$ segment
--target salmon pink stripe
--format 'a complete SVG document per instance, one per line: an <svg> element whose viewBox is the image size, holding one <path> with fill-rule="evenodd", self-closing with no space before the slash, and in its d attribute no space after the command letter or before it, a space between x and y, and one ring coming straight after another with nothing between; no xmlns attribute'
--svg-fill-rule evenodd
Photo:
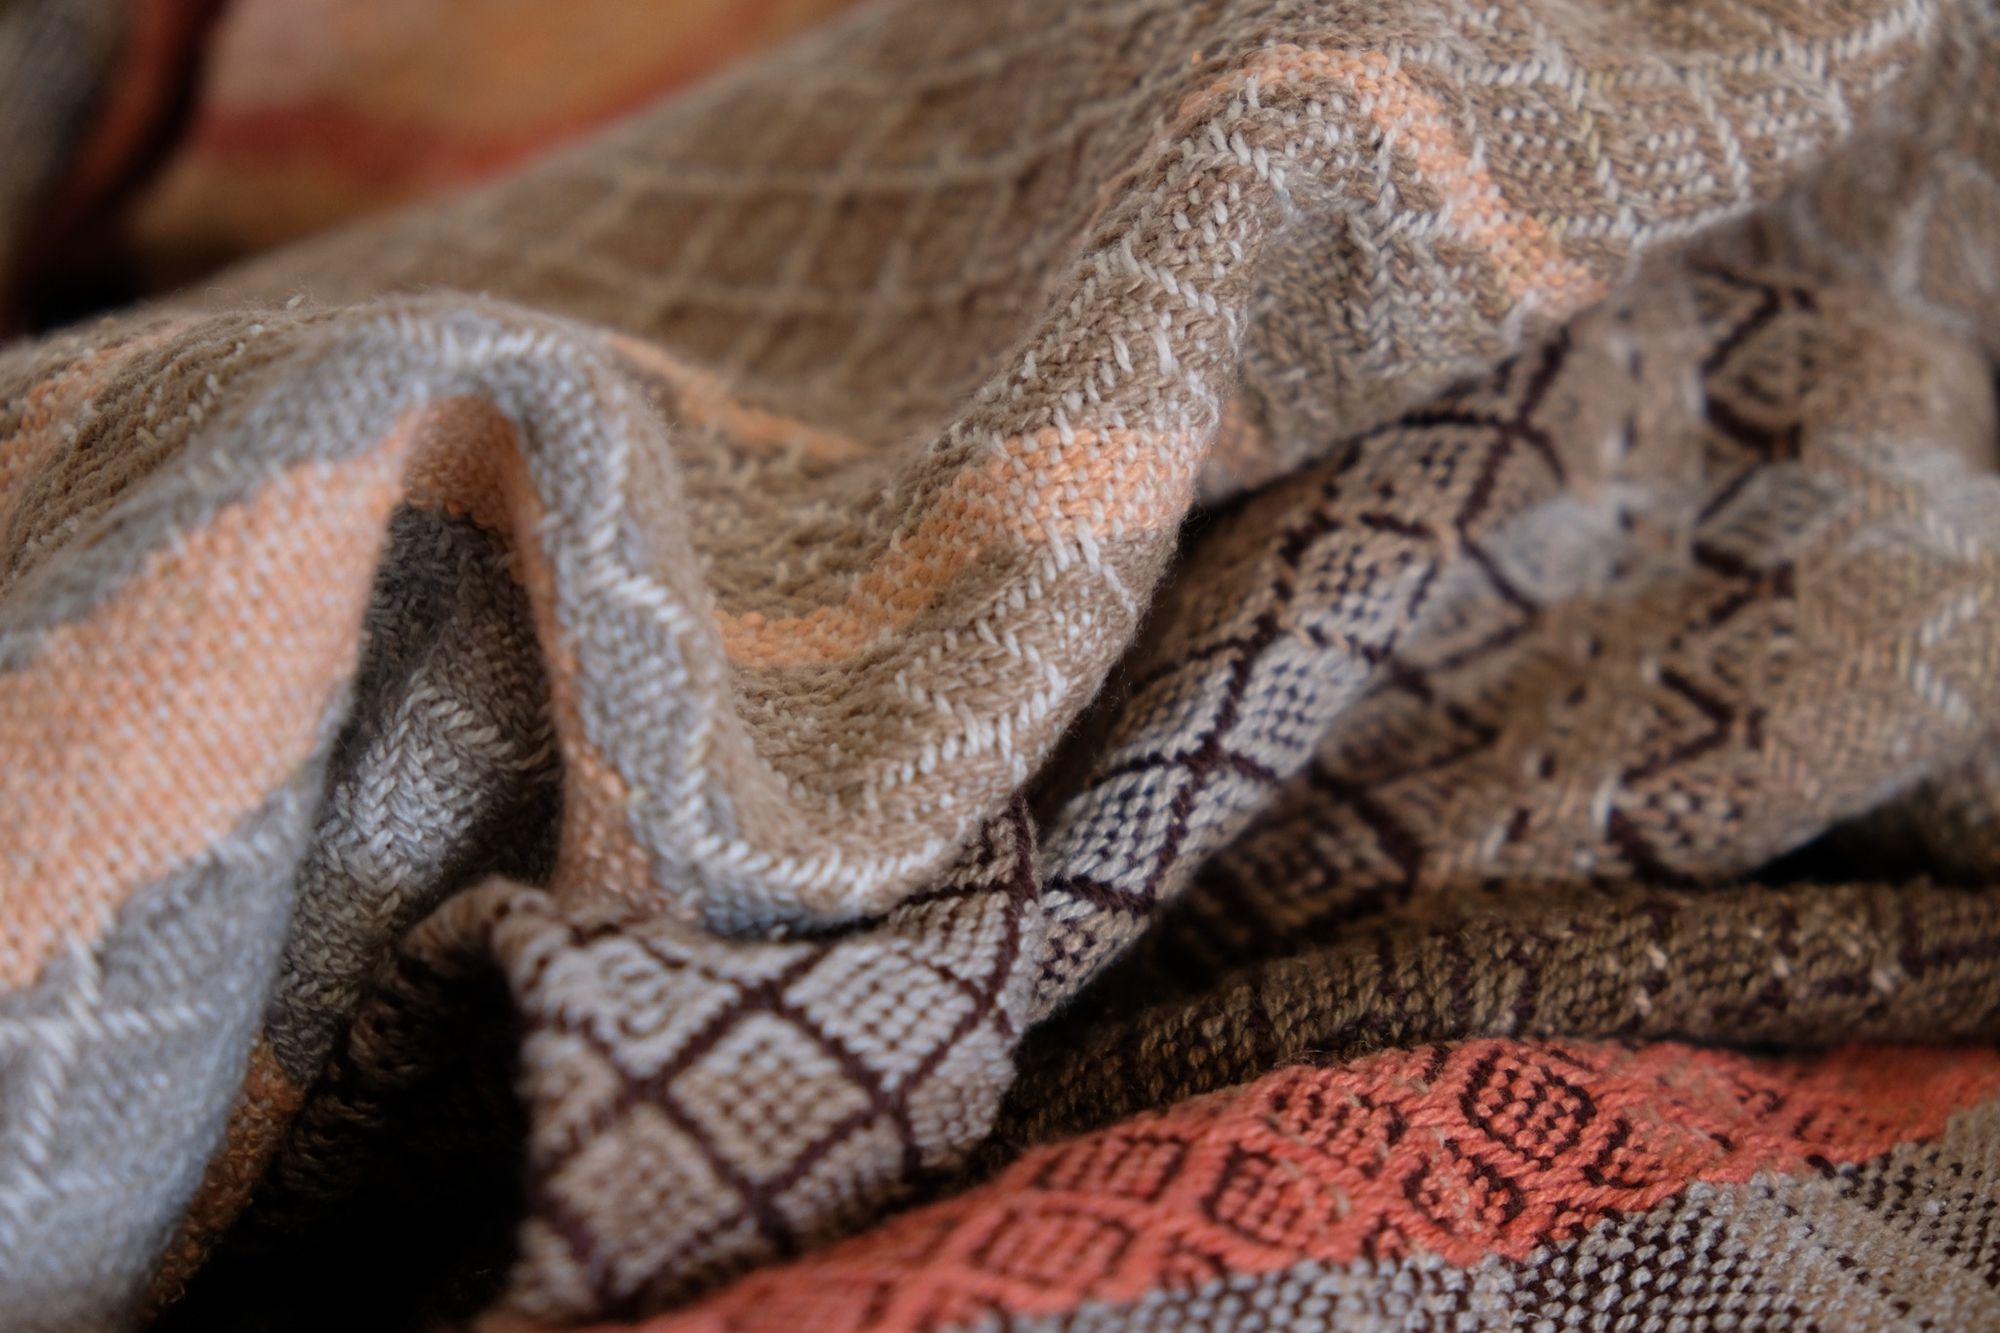
<svg viewBox="0 0 2000 1333"><path fill-rule="evenodd" d="M0 986L24 987L69 943L96 937L131 893L204 852L267 800L309 757L334 688L354 669L361 622L407 449L407 431L344 462L298 464L151 557L107 605L50 633L33 661L0 679L0 810L5 810L10 835L0 867Z"/></svg>
<svg viewBox="0 0 2000 1333"><path fill-rule="evenodd" d="M1289 1068L1246 1086L1030 1153L982 1189L899 1217L869 1233L788 1267L755 1274L687 1312L646 1323L646 1330L924 1329L973 1323L989 1313L1058 1314L1086 1301L1121 1302L1231 1274L1273 1273L1309 1259L1334 1264L1430 1252L1467 1267L1493 1254L1521 1260L1542 1244L1573 1236L1613 1214L1648 1210L1697 1182L1741 1182L1760 1172L1795 1172L1864 1159L1940 1132L1951 1114L2000 1093L2000 1056L1991 1051L1852 1047L1809 1058L1763 1059L1666 1043L1631 1050L1614 1044L1483 1041L1387 1053L1337 1068Z"/></svg>

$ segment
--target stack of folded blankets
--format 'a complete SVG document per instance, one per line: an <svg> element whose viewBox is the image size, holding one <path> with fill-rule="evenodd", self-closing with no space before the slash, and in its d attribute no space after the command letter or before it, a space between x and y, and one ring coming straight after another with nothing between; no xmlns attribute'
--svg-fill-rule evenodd
<svg viewBox="0 0 2000 1333"><path fill-rule="evenodd" d="M0 1324L10 1329L1375 1329L2000 1328L2000 4L1993 0L893 0L868 5L490 183L265 254L181 292L0 350Z"/></svg>

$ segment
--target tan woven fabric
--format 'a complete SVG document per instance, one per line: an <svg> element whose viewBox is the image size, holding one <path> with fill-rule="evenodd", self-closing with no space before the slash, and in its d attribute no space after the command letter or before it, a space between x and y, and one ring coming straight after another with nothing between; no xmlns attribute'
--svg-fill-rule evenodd
<svg viewBox="0 0 2000 1333"><path fill-rule="evenodd" d="M129 1323L150 1296L191 1326L475 1316L495 1329L647 1314L861 1224L963 1166L1000 1117L1019 1040L1137 947L1015 1096L998 1149L1237 1081L1315 1052L1496 1034L1805 1041L1815 1021L1884 1040L1994 1037L1995 952L1983 889L1750 889L1742 878L1837 827L1978 887L2000 687L2000 513L1990 357L2000 348L2000 13L1974 0L1663 4L911 3L879 5L506 182L276 254L178 299L0 354L0 806L9 812L0 890L0 1277L29 1328ZM1477 894L1603 942L1607 987L1523 1010L1518 975L1590 963L1496 963L1482 992L1432 960L1473 929L1356 922ZM1773 955L1810 994L1789 1027L1744 998L1746 937L1810 929ZM1940 1129L1835 1098L1858 1158ZM1853 937L1884 1004L1857 1013L1826 951ZM1387 1000L1323 980L1376 938ZM1991 1093L1983 1067L1936 1077L1968 1106ZM1283 1026L1244 995L1286 995ZM1716 1123L1756 1127L1755 1097Z"/></svg>
<svg viewBox="0 0 2000 1333"><path fill-rule="evenodd" d="M1135 965L1100 997L1031 1037L1009 1107L983 1157L1001 1162L1024 1146L1252 1079L1275 1064L1336 1062L1387 1048L1478 1035L1680 1038L1804 1048L1854 1040L1978 1040L1990 1038L2000 1011L2000 980L1991 964L1996 906L1990 894L1922 886L1805 886L1733 889L1721 903L1712 892L1606 890L1541 892L1520 903L1467 902L1422 920L1353 924L1333 945L1270 961L1202 986L1200 964L1155 974Z"/></svg>

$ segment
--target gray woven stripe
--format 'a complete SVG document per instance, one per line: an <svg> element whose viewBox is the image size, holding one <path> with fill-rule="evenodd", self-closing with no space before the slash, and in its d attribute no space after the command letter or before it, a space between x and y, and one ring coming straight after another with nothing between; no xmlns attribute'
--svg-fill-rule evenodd
<svg viewBox="0 0 2000 1333"><path fill-rule="evenodd" d="M33 989L0 997L0 1284L7 1328L24 1333L120 1326L130 1322L159 1251L167 1243L223 1131L271 980L287 917L288 887L307 829L320 766L313 763L203 858L137 893L102 940L56 958Z"/></svg>

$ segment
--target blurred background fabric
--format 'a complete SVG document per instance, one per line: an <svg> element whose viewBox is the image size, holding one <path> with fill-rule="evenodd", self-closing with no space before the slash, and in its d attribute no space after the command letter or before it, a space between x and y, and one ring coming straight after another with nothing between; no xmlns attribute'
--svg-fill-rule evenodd
<svg viewBox="0 0 2000 1333"><path fill-rule="evenodd" d="M10 257L6 327L41 329L192 281L237 259L352 219L488 179L847 8L852 0L211 0L14 0L0 5L0 116L10 128L0 159L0 252Z"/></svg>

